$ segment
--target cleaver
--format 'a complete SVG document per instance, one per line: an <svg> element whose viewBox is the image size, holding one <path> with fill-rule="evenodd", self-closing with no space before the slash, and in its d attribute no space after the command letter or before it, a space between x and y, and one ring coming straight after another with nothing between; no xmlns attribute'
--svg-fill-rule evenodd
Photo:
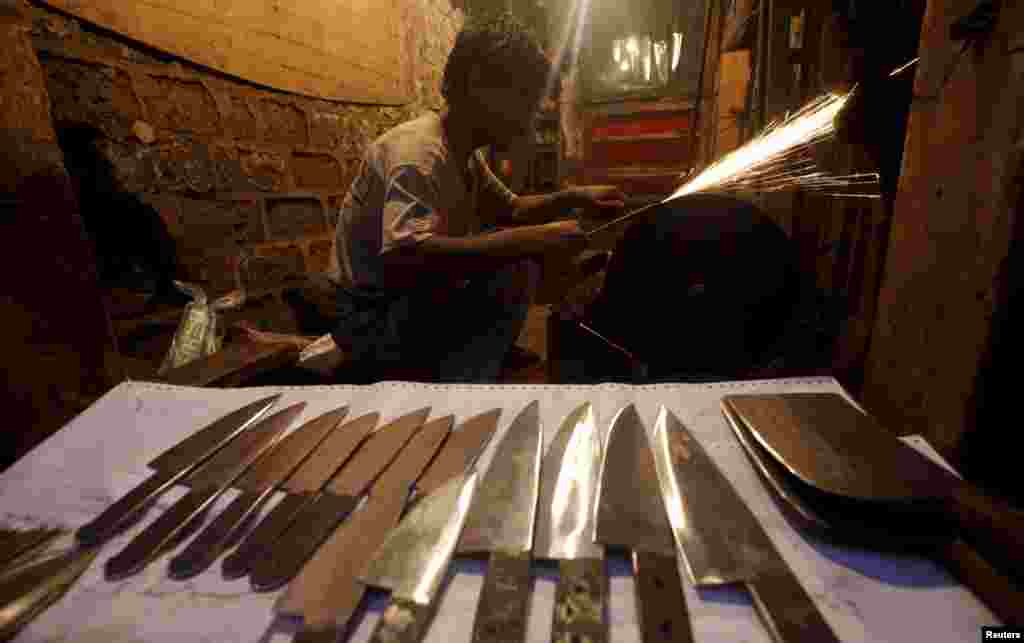
<svg viewBox="0 0 1024 643"><path fill-rule="evenodd" d="M947 470L931 462L903 443L890 431L837 394L807 394L734 395L723 397L723 405L742 421L756 441L793 476L840 502L857 501L862 507L879 509L879 520L903 511L924 517L934 516L936 525L948 524L951 532L967 536L993 560L998 560L1009 574L1024 580L1024 513L985 495Z"/></svg>
<svg viewBox="0 0 1024 643"><path fill-rule="evenodd" d="M1024 601L1024 593L961 538L950 535L956 533L949 519L926 508L896 507L841 498L824 492L793 475L762 447L741 419L735 415L728 404L722 403L723 414L749 459L786 518L800 530L837 544L928 555L944 566L1006 622L1012 622Z"/></svg>

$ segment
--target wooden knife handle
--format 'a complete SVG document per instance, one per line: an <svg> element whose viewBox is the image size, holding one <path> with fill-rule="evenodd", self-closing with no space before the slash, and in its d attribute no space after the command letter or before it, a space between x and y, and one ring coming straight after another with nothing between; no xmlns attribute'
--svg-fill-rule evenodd
<svg viewBox="0 0 1024 643"><path fill-rule="evenodd" d="M393 599L379 619L371 636L370 643L420 643L431 621L434 611L432 605L420 605L408 600Z"/></svg>
<svg viewBox="0 0 1024 643"><path fill-rule="evenodd" d="M314 496L307 494L289 494L284 498L264 517L235 550L222 561L222 574L225 579L232 580L246 576L252 568L255 561L259 560L273 545L288 528L301 510Z"/></svg>
<svg viewBox="0 0 1024 643"><path fill-rule="evenodd" d="M574 560L561 560L559 564L560 575L556 590L551 639L552 643L606 643L608 639L606 612L608 589L608 579L602 559L576 559Z"/></svg>
<svg viewBox="0 0 1024 643"><path fill-rule="evenodd" d="M168 568L169 577L176 580L183 580L193 577L207 569L224 550L239 527L269 499L273 489L262 492L244 492L234 499L230 505L223 511L194 539L178 555L171 559Z"/></svg>
<svg viewBox="0 0 1024 643"><path fill-rule="evenodd" d="M293 639L292 643L335 643L339 640L340 633L338 629L331 625L319 627L305 627L300 630Z"/></svg>
<svg viewBox="0 0 1024 643"><path fill-rule="evenodd" d="M113 535L139 519L150 506L179 479L184 477L185 471L170 474L158 472L148 478L108 507L97 517L77 530L76 539L84 545L97 545L107 540Z"/></svg>
<svg viewBox="0 0 1024 643"><path fill-rule="evenodd" d="M324 541L328 539L338 526L357 507L358 499L347 496L338 496L325 491L299 512L291 526L263 556L254 562L250 575L250 583L255 591L272 591L285 585L296 575Z"/></svg>
<svg viewBox="0 0 1024 643"><path fill-rule="evenodd" d="M140 533L123 549L116 555L108 560L104 567L105 576L108 581L120 580L137 572L163 551L202 514L204 510L219 495L220 489L202 489L191 491L180 499Z"/></svg>
<svg viewBox="0 0 1024 643"><path fill-rule="evenodd" d="M693 643L694 639L685 597L678 572L678 563L674 556L642 551L633 551L634 572L638 601L639 617L643 643Z"/></svg>
<svg viewBox="0 0 1024 643"><path fill-rule="evenodd" d="M972 485L966 483L957 485L951 497L953 513L960 525L962 536L968 540L991 561L995 562L1020 583L1024 583L1024 512L1004 502L987 495Z"/></svg>
<svg viewBox="0 0 1024 643"><path fill-rule="evenodd" d="M961 539L952 539L936 548L935 554L939 561L948 570L964 585L970 589L1007 625L1023 625L1022 610L1024 603L1024 590L993 566L968 544Z"/></svg>
<svg viewBox="0 0 1024 643"><path fill-rule="evenodd" d="M524 643L526 636L526 623L530 592L530 551L515 555L492 551L473 625L472 643Z"/></svg>
<svg viewBox="0 0 1024 643"><path fill-rule="evenodd" d="M755 605L773 639L779 643L799 643L812 640L816 643L839 643L837 638L818 610L811 598L788 569L783 568L773 572L764 572L746 583Z"/></svg>

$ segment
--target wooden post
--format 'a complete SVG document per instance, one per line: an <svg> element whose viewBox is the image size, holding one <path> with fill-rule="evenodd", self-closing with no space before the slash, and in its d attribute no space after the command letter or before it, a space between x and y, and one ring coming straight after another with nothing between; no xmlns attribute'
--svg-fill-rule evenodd
<svg viewBox="0 0 1024 643"><path fill-rule="evenodd" d="M898 433L921 433L947 457L954 455L972 411L980 358L989 340L997 285L1008 251L1019 188L1017 180L1024 112L1024 4L1004 3L995 31L987 41L964 54L944 87L943 79L956 61L959 44L949 41L949 25L975 8L976 0L930 0L925 15L919 65L876 324L869 355L864 399L868 407Z"/></svg>

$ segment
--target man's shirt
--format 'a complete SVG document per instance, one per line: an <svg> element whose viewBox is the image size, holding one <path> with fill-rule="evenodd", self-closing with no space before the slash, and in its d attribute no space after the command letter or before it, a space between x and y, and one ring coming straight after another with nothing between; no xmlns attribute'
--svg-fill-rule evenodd
<svg viewBox="0 0 1024 643"><path fill-rule="evenodd" d="M484 223L477 207L484 201L510 207L516 197L490 170L479 150L471 156L468 167L459 167L449 149L439 114L431 112L389 130L368 147L360 168L340 208L330 275L341 286L351 289L374 289L380 286L381 254L395 248L416 244L435 234L456 237L480 234Z"/></svg>

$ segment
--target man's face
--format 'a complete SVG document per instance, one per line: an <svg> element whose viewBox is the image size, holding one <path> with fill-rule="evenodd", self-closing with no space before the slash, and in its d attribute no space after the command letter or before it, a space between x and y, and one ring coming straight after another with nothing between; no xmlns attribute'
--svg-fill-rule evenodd
<svg viewBox="0 0 1024 643"><path fill-rule="evenodd" d="M543 88L526 86L522 83L511 82L506 78L481 78L470 90L474 116L478 129L486 132L492 143L505 146L514 144L532 136L535 118L543 95Z"/></svg>

